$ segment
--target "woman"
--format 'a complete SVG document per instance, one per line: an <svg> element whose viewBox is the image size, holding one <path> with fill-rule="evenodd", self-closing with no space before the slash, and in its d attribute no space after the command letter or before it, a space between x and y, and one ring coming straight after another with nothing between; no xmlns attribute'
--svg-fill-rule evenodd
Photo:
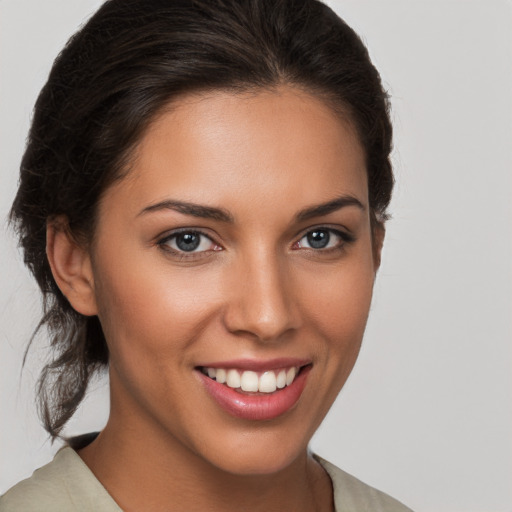
<svg viewBox="0 0 512 512"><path fill-rule="evenodd" d="M37 102L12 213L29 266L43 291L47 311L40 325L49 329L56 357L40 376L42 422L52 437L57 437L83 398L92 373L108 366L111 392L111 414L103 432L71 439L51 463L1 497L2 510L372 510L401 511L407 508L308 452L308 444L353 368L363 336L384 235L384 224L393 182L390 164L391 132L386 95L365 48L355 33L326 6L313 0L196 1L110 0L96 13L59 56Z"/></svg>

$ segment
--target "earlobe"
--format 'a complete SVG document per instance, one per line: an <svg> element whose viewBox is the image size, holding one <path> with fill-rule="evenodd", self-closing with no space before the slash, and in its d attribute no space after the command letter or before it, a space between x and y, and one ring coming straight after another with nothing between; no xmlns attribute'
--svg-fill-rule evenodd
<svg viewBox="0 0 512 512"><path fill-rule="evenodd" d="M53 276L59 288L74 309L83 315L90 316L97 314L93 275L89 253L82 245L77 242L70 232L67 220L64 216L60 216L47 222L46 235L46 252Z"/></svg>

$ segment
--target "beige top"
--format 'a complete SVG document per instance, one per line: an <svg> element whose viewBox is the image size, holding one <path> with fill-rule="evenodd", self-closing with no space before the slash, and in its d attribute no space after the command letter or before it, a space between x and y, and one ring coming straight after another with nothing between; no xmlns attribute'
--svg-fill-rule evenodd
<svg viewBox="0 0 512 512"><path fill-rule="evenodd" d="M0 512L123 512L72 447L66 446L58 452L52 462L35 471L32 476L16 485L0 497ZM365 484L319 457L315 457L328 473L333 483L335 508L336 512L412 512L407 507L385 494Z"/></svg>

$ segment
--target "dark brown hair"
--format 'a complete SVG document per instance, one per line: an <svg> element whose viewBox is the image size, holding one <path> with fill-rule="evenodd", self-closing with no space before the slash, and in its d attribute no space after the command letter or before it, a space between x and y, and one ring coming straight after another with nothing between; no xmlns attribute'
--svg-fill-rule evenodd
<svg viewBox="0 0 512 512"><path fill-rule="evenodd" d="M67 216L70 232L79 239L88 241L93 234L98 201L103 191L127 171L131 153L154 116L170 101L188 92L218 89L241 91L257 88L271 88L283 83L297 86L321 97L347 114L356 129L365 152L369 187L369 200L374 226L384 220L394 181L389 158L392 134L387 95L365 47L355 32L328 7L316 0L108 0L77 34L72 37L56 60L36 103L26 149L21 165L19 189L11 211L11 219L17 228L26 263L35 277L43 294L45 313L37 329L48 328L54 355L52 362L44 367L39 383L39 404L44 425L52 437L56 437L83 399L92 372L108 365L108 350L98 317L84 317L72 308L54 281L45 252L47 221L59 215Z"/></svg>

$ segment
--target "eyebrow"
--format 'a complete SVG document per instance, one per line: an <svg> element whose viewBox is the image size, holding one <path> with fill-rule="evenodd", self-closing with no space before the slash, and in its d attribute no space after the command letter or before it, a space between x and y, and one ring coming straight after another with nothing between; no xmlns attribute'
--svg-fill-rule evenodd
<svg viewBox="0 0 512 512"><path fill-rule="evenodd" d="M188 215L201 218L206 218L230 223L234 222L233 216L230 213L223 209L192 203L173 200L165 200L145 208L137 215L139 216L147 213L169 209Z"/></svg>
<svg viewBox="0 0 512 512"><path fill-rule="evenodd" d="M325 203L312 206L300 211L296 216L296 221L304 221L312 218L326 215L334 212L342 208L350 206L354 206L363 211L365 210L364 205L356 198L350 195L343 195Z"/></svg>
<svg viewBox="0 0 512 512"><path fill-rule="evenodd" d="M225 209L174 200L169 199L149 206L143 209L137 216L157 211L169 209L188 215L200 218L206 218L220 221L228 223L233 223L235 218ZM295 217L297 222L308 220L312 218L330 214L342 208L350 206L354 206L364 211L366 207L356 198L349 195L343 195L327 202L309 207L298 212Z"/></svg>

